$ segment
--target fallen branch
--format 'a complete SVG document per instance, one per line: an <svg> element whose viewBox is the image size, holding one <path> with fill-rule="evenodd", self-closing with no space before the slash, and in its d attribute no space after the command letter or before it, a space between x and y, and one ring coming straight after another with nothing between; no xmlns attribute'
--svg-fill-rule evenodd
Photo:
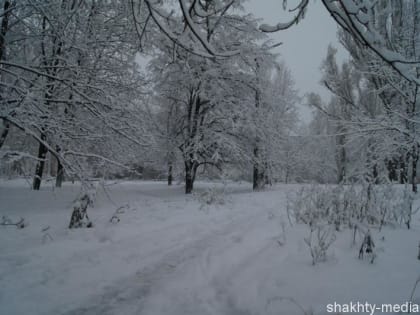
<svg viewBox="0 0 420 315"><path fill-rule="evenodd" d="M2 216L2 220L0 223L0 225L7 226L15 226L20 229L23 229L26 225L24 221L24 218L21 217L17 222L13 222L10 218L6 216Z"/></svg>

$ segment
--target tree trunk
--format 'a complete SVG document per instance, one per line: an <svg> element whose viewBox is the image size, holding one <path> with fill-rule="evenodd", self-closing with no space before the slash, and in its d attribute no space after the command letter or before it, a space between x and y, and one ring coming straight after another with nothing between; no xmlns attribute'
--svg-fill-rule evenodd
<svg viewBox="0 0 420 315"><path fill-rule="evenodd" d="M265 185L269 185L272 186L272 180L271 173L270 169L269 164L270 163L266 162L264 164L264 181Z"/></svg>
<svg viewBox="0 0 420 315"><path fill-rule="evenodd" d="M264 170L264 167L258 162L259 156L259 150L257 146L255 146L254 149L254 156L255 162L254 160L253 175L253 190L255 191L262 190L265 186L266 182L265 178L266 178Z"/></svg>
<svg viewBox="0 0 420 315"><path fill-rule="evenodd" d="M12 12L12 10L10 10L11 2L7 0L4 2L3 11L3 18L1 22L0 39L0 60L3 61L4 59L5 52L6 48L6 44L5 41L6 35L9 29L9 18ZM5 141L10 130L10 124L7 120L3 120L4 124L4 128L1 133L0 138L0 148L2 147Z"/></svg>
<svg viewBox="0 0 420 315"><path fill-rule="evenodd" d="M5 38L9 28L9 18L12 12L13 11L9 10L11 5L10 1L6 0L4 3L3 10L3 18L1 23L0 40L0 60L3 60L3 58L5 51Z"/></svg>
<svg viewBox="0 0 420 315"><path fill-rule="evenodd" d="M192 167L192 163L186 162L185 165L185 193L188 194L192 193L194 181L193 180Z"/></svg>
<svg viewBox="0 0 420 315"><path fill-rule="evenodd" d="M373 180L374 184L379 184L379 176L378 167L376 163L373 166L372 174L373 176Z"/></svg>
<svg viewBox="0 0 420 315"><path fill-rule="evenodd" d="M196 162L186 161L185 164L185 193L187 194L191 194L192 192L195 179L196 173L198 166Z"/></svg>
<svg viewBox="0 0 420 315"><path fill-rule="evenodd" d="M0 148L2 147L5 141L10 130L10 123L4 120L4 127L1 133L0 138Z"/></svg>
<svg viewBox="0 0 420 315"><path fill-rule="evenodd" d="M403 155L400 156L399 167L399 180L400 184L404 184L407 183L407 169L406 164L404 159L405 159Z"/></svg>
<svg viewBox="0 0 420 315"><path fill-rule="evenodd" d="M55 187L60 188L62 187L62 184L64 180L64 169L62 164L58 158L57 161L57 171L56 178Z"/></svg>
<svg viewBox="0 0 420 315"><path fill-rule="evenodd" d="M39 143L38 157L38 161L36 167L35 174L33 182L33 190L40 190L43 171L44 169L46 155L48 151L47 147L42 143ZM46 138L45 134L41 134L41 140L45 141L47 139Z"/></svg>
<svg viewBox="0 0 420 315"><path fill-rule="evenodd" d="M190 175L186 174L185 185L185 193L187 194L191 194L193 189L193 185L194 183L192 177Z"/></svg>
<svg viewBox="0 0 420 315"><path fill-rule="evenodd" d="M394 157L387 161L387 163L388 177L391 182L397 182L398 180L397 170L398 164L398 160Z"/></svg>
<svg viewBox="0 0 420 315"><path fill-rule="evenodd" d="M173 167L171 162L169 163L168 164L168 186L171 186L172 185L173 177Z"/></svg>
<svg viewBox="0 0 420 315"><path fill-rule="evenodd" d="M419 159L419 155L417 143L413 145L412 154L412 171L411 175L412 187L412 191L416 194L418 190L417 185L417 164Z"/></svg>
<svg viewBox="0 0 420 315"><path fill-rule="evenodd" d="M346 140L344 135L338 135L337 138L338 146L337 151L338 149L337 156L337 161L338 177L337 179L339 184L344 182L346 178L346 162L347 158L346 157L346 153L345 144ZM344 128L341 128L337 131L341 132L344 132Z"/></svg>
<svg viewBox="0 0 420 315"><path fill-rule="evenodd" d="M258 175L259 173L258 166L257 162L254 162L253 171L253 190L257 190L258 186ZM254 153L255 151L257 149L254 149Z"/></svg>
<svg viewBox="0 0 420 315"><path fill-rule="evenodd" d="M56 158L57 166L56 171L56 175L55 173L56 178L55 187L60 188L62 187L62 184L64 180L64 168L59 158L57 156ZM61 150L60 146L56 145L56 151L58 154Z"/></svg>
<svg viewBox="0 0 420 315"><path fill-rule="evenodd" d="M253 190L260 190L264 188L265 184L265 179L264 168L261 162L260 153L260 139L259 134L257 129L255 136L255 144L253 152L254 156L253 175ZM258 58L255 58L256 70L256 74L257 88L255 92L255 106L257 118L261 102L261 93L259 85L260 83L260 66Z"/></svg>

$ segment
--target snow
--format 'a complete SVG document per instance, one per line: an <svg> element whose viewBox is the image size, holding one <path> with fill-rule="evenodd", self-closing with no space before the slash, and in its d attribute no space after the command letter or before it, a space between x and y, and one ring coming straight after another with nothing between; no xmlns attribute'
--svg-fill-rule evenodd
<svg viewBox="0 0 420 315"><path fill-rule="evenodd" d="M309 251L303 240L309 230L303 225L290 225L286 213L287 195L299 189L299 185L277 185L264 192L253 193L249 184L229 183L226 187L222 184L199 182L196 187L196 195L184 196L182 186L167 187L163 182L128 182L108 183L107 189L98 188L96 204L87 211L94 224L94 228L67 230L72 205L79 192L78 184L66 183L61 190L46 186L39 192L31 191L25 181L0 181L0 216L23 217L29 225L23 229L7 226L0 227L0 314L183 314L302 314L301 310L286 298L291 298L306 310L311 310L316 314L326 314L326 304L337 302L402 303L408 300L414 284L420 273L420 262L417 258L420 226L418 218L414 220L412 229L392 228L372 232L378 251L375 263L357 259L358 246L351 247L352 234L350 230L338 233L336 242L332 245L327 262L312 266ZM224 203L204 206L197 195L211 188L224 192ZM121 220L117 223L108 222L115 213ZM416 302L420 303L420 292L415 292Z"/></svg>

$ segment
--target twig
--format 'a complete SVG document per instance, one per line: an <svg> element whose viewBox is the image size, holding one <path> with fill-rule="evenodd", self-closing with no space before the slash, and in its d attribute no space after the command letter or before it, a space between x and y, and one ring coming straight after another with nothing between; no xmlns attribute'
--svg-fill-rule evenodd
<svg viewBox="0 0 420 315"><path fill-rule="evenodd" d="M414 294L418 285L420 282L420 276L419 276L415 283L413 288L411 294L409 301L412 303ZM410 314L410 311L409 312Z"/></svg>
<svg viewBox="0 0 420 315"><path fill-rule="evenodd" d="M14 222L9 218L7 216L3 216L2 218L2 222L1 220L0 225L7 226L11 226L11 225L15 226L20 229L23 229L25 227L24 218L21 217L19 221L15 222Z"/></svg>

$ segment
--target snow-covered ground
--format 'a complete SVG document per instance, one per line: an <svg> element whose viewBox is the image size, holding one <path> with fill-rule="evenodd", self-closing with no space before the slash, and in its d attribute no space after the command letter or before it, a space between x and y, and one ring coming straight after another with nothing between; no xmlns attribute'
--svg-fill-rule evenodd
<svg viewBox="0 0 420 315"><path fill-rule="evenodd" d="M351 247L352 231L340 232L331 248L327 262L312 266L309 251L303 239L308 233L307 227L289 224L286 212L286 196L299 188L293 185L278 185L265 192L252 193L249 184L218 185L218 189L225 190L222 204L204 205L196 195L184 196L182 186L167 187L164 182L122 182L98 189L97 202L88 212L95 226L90 229L67 229L73 201L79 192L78 185L66 184L61 190L54 190L47 185L39 192L31 191L24 181L0 181L0 216L6 215L12 218L24 217L29 225L21 230L11 226L0 226L0 314L73 314L142 314L199 315L304 314L288 297L307 310L319 314L327 314L326 305L335 302L404 303L409 297L414 284L420 273L420 262L417 258L420 235L420 221L415 219L411 230L386 228L381 232L373 231L378 256L374 263L357 259L359 246ZM197 195L216 184L210 183L197 183ZM111 224L110 218L121 205L120 222ZM420 303L420 292L416 292L416 302Z"/></svg>

